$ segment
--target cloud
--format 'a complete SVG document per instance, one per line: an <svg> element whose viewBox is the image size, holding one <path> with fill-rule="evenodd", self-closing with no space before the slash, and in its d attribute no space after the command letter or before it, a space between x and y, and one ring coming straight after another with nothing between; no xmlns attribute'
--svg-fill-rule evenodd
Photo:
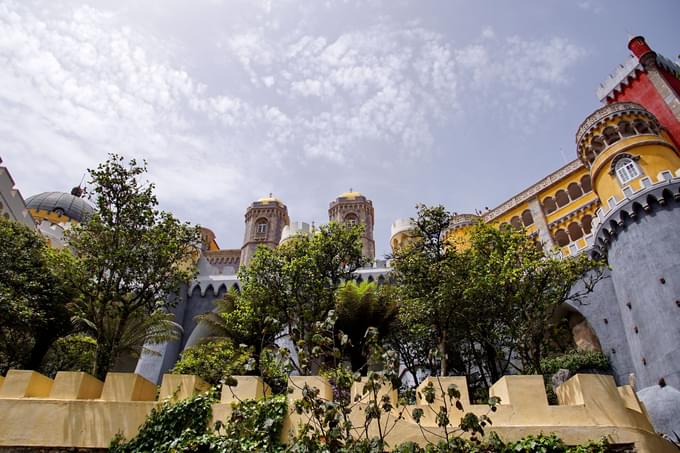
<svg viewBox="0 0 680 453"><path fill-rule="evenodd" d="M0 143L5 161L26 163L11 169L27 195L42 190L63 189L63 180L79 182L84 168L94 166L111 151L148 159L161 201L180 215L241 235L241 224L216 216L214 209L233 209L240 213L251 199L289 184L304 185L322 169L350 181L359 170L370 176L375 169L432 158L439 133L454 130L460 120L477 113L486 121L488 112L513 118L520 109L523 121L535 121L561 101L555 89L569 83L569 74L586 53L566 38L527 39L501 36L488 26L472 41L457 41L418 22L396 20L377 14L379 2L371 2L376 20L340 24L327 31L322 24L310 25L314 15L308 11L305 20L297 21L296 2L241 2L248 13L227 26L221 39L202 38L211 45L201 49L201 65L185 56L196 50L190 42L174 42L174 36L127 20L126 14L59 2L27 3L9 0L0 3ZM355 14L361 8L357 1L335 0L319 7L330 17L345 6ZM212 8L222 7L220 0L210 1Z"/></svg>

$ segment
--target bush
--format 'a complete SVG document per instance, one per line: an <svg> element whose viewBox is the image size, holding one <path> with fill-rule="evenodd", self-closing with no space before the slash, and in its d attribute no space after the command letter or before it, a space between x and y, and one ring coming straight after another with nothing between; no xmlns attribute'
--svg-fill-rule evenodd
<svg viewBox="0 0 680 453"><path fill-rule="evenodd" d="M218 421L213 428L210 424L212 413L212 405L215 401L214 393L205 393L178 402L166 401L152 411L134 438L127 442L122 437L118 437L112 441L109 451L113 453L125 453L150 452L159 453L204 452L227 453L264 452L275 453L284 451L284 447L279 440L280 433L287 410L286 397L281 395L259 400L246 400L234 405L230 419L225 423Z"/></svg>
<svg viewBox="0 0 680 453"><path fill-rule="evenodd" d="M92 373L96 350L96 341L90 336L79 334L75 334L57 339L51 346L45 356L42 362L40 371L44 374L52 378L55 376L58 371L81 371Z"/></svg>
<svg viewBox="0 0 680 453"><path fill-rule="evenodd" d="M233 374L244 374L249 357L249 353L235 348L232 341L228 339L223 339L199 344L183 351L180 358L170 372L176 374L192 374L200 377L210 384L215 385L219 384L221 380Z"/></svg>
<svg viewBox="0 0 680 453"><path fill-rule="evenodd" d="M555 373L560 369L568 369L572 374L580 372L596 372L607 373L611 372L611 367L607 358L601 351L588 351L574 350L558 356L541 360L541 366L544 374L551 375Z"/></svg>

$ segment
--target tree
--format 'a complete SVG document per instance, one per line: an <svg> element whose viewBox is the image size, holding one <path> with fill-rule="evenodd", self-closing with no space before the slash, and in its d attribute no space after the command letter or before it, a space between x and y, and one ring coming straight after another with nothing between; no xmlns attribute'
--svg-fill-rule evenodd
<svg viewBox="0 0 680 453"><path fill-rule="evenodd" d="M146 163L139 164L133 158L126 164L123 157L112 154L108 160L89 172L96 206L96 211L87 222L73 228L67 235L69 245L77 251L77 265L71 277L81 293L72 308L80 327L97 341L94 375L101 379L123 353L140 350L143 344L166 341L175 335L177 326L171 321L172 317L165 311L172 303L172 296L184 282L188 281L195 276L194 260L200 237L198 229L178 220L171 214L157 209L158 202L154 192L154 184L138 180L147 170Z"/></svg>
<svg viewBox="0 0 680 453"><path fill-rule="evenodd" d="M380 338L385 338L397 314L396 302L391 285L379 286L372 282L362 282L358 284L351 280L342 284L336 291L336 311L337 317L336 328L348 336L349 346L347 351L353 371L359 370L367 361L366 334L370 327L375 327Z"/></svg>
<svg viewBox="0 0 680 453"><path fill-rule="evenodd" d="M54 340L70 330L69 314L66 306L74 294L73 289L64 278L60 269L68 265L71 258L68 252L52 250L36 232L19 223L0 217L0 299L0 374L10 367L38 369L45 354Z"/></svg>
<svg viewBox="0 0 680 453"><path fill-rule="evenodd" d="M335 291L343 281L351 279L355 270L365 263L362 253L361 240L361 226L347 226L335 223L322 226L312 236L300 235L290 239L276 249L259 247L249 265L240 271L239 278L242 289L232 311L225 319L229 320L232 338L252 341L257 354L266 349L275 348L274 341L283 334L288 336L296 354L291 360L292 367L302 374L314 373L320 364L318 339L322 337L314 333L335 307ZM246 338L256 331L260 339ZM241 324L240 333L234 331Z"/></svg>
<svg viewBox="0 0 680 453"><path fill-rule="evenodd" d="M511 368L541 372L541 359L557 346L551 337L557 323L556 314L558 308L568 300L578 301L592 289L601 276L601 263L592 260L584 254L560 259L549 253L522 229L500 228L480 222L469 231L464 243L454 243L446 239L451 215L442 206L430 207L420 206L409 245L396 252L394 258L395 276L402 294L399 310L399 336L406 339L417 347L397 347L409 361L413 375L427 360L423 355L427 342L438 351L436 355L440 362L439 373L446 376L453 361L460 372L477 377L470 384L487 388ZM586 289L577 293L572 289L578 286ZM419 353L421 357L411 357L412 353ZM574 285L581 280L584 285Z"/></svg>
<svg viewBox="0 0 680 453"><path fill-rule="evenodd" d="M403 247L395 252L392 263L395 270L395 279L401 290L403 297L399 309L399 315L403 325L410 330L416 329L431 339L431 347L436 348L439 361L439 372L443 377L449 373L449 352L453 349L448 346L457 341L451 336L460 334L455 327L460 325L460 313L464 304L464 292L467 281L467 267L465 263L465 254L447 241L446 235L450 225L451 215L443 206L427 207L420 204L417 217L413 220L414 226L411 240ZM428 360L419 360L422 364Z"/></svg>
<svg viewBox="0 0 680 453"><path fill-rule="evenodd" d="M213 385L217 385L224 379L233 374L239 375L244 374L249 356L248 351L241 351L234 347L234 343L230 339L226 338L198 344L189 348L182 352L181 356L174 366L171 372L178 374L190 374L198 376Z"/></svg>
<svg viewBox="0 0 680 453"><path fill-rule="evenodd" d="M512 362L511 356L519 357L523 369L541 373L541 359L556 345L551 337L557 322L556 310L568 300L579 302L602 277L602 263L591 259L585 254L561 258L549 253L523 230L512 228L501 228L479 223L470 234L470 251L468 258L470 277L465 296L468 301L466 307L474 307L465 315L471 334L487 354L486 365L495 381ZM503 360L505 368L498 366L498 348L504 349L507 357ZM575 284L580 281L584 289L575 292Z"/></svg>

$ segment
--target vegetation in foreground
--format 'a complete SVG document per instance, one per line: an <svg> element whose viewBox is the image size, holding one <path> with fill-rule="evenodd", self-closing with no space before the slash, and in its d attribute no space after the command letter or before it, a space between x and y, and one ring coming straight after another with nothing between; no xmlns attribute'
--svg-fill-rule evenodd
<svg viewBox="0 0 680 453"><path fill-rule="evenodd" d="M167 403L151 416L137 438L127 443L120 441L112 448L122 451L283 451L376 452L390 449L400 451L569 451L553 437L530 438L508 445L489 435L481 440L493 419L464 413L459 424L451 423L459 394L457 388L431 389L431 398L439 390L449 402L434 415L445 434L441 439L429 439L425 446L386 444L393 402L378 397L378 389L387 382L397 388L405 381L417 386L425 376L467 375L474 402L488 402L491 413L497 401L487 399L489 386L506 373L550 374L557 367L578 368L583 353L568 353L574 344L556 315L560 305L569 300L577 302L598 282L600 265L584 256L556 259L522 231L477 224L466 239L456 242L448 234L452 215L444 208L419 206L410 240L392 256L393 271L385 282L355 282L355 271L367 262L361 255L361 226L331 223L320 227L315 235L295 237L276 249L259 248L249 266L240 270L241 291L232 291L216 304L216 312L200 316L198 321L210 324L217 335L184 352L173 372L197 374L213 384L227 381L233 373L263 376L275 395L260 402L243 402L228 423L209 426L211 396L203 396L173 405ZM52 376L57 370L85 370L100 378L124 355L139 355L145 345L177 338L178 328L169 312L179 285L193 278L199 230L158 209L153 184L141 181L147 166L115 156L89 173L97 213L67 234L71 249L59 252L50 249L40 236L17 224L0 218L0 294L0 373L11 367L39 369ZM323 401L313 389L302 389L304 397L292 409L308 420L288 448L279 444L277 431L285 408L282 395L287 391L287 377L292 371L300 375L324 374L334 386L334 401ZM349 387L362 377L368 404L364 426L351 426L349 415L357 403L349 400ZM577 295L571 290L580 280L585 291ZM413 397L413 387L401 389L404 398ZM377 428L378 436L369 437L369 424ZM411 416L418 421L423 414L414 412Z"/></svg>

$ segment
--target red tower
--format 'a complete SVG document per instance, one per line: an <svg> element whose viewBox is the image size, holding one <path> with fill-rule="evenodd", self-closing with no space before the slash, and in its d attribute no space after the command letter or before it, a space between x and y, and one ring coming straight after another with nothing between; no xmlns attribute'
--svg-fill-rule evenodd
<svg viewBox="0 0 680 453"><path fill-rule="evenodd" d="M665 57L653 51L642 36L635 36L629 40L628 47L634 55L603 83L598 91L598 96L603 103L630 101L638 103L655 115L671 136L676 146L680 147L680 65Z"/></svg>

